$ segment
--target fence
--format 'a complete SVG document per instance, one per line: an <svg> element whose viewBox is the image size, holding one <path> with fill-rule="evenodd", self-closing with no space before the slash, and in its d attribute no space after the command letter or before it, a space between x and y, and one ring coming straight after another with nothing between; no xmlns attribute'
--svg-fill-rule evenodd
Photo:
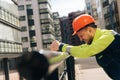
<svg viewBox="0 0 120 80"><path fill-rule="evenodd" d="M57 52L41 50L42 51L37 52L37 51L22 53L23 54L19 53L5 54L0 54L0 58L3 59L4 65L5 80L9 80L9 76L8 59L11 58L17 58L18 67L17 65L17 67L20 77L19 79L22 80L75 80L74 62L74 58L67 53ZM65 65L63 71L64 72L59 73L59 66L64 63L65 63ZM67 78L64 77L67 76ZM59 75L60 73L60 77Z"/></svg>
<svg viewBox="0 0 120 80"><path fill-rule="evenodd" d="M3 69L5 77L5 80L9 80L9 66L8 59L16 58L20 56L21 56L22 53L0 53L0 58L3 62L4 71Z"/></svg>

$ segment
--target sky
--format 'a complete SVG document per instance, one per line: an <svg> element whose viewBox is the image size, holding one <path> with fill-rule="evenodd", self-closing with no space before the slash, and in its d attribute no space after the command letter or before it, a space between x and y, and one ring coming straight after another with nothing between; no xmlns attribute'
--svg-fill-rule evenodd
<svg viewBox="0 0 120 80"><path fill-rule="evenodd" d="M84 0L50 0L50 3L52 8L52 12L59 12L60 17L64 16L68 16L68 13L80 10L80 11L84 10L85 6ZM9 0L5 0L3 1L12 2Z"/></svg>
<svg viewBox="0 0 120 80"><path fill-rule="evenodd" d="M84 0L50 0L51 2L52 12L59 12L60 17L64 16L68 16L68 13L76 11L80 10L78 11L84 10L85 6Z"/></svg>

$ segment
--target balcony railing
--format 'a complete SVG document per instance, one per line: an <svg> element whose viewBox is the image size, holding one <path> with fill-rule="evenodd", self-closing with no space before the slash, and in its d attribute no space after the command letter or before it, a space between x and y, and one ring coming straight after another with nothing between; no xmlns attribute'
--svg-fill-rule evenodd
<svg viewBox="0 0 120 80"><path fill-rule="evenodd" d="M9 80L10 76L9 78L9 59L14 59L21 56L22 54L22 52L18 52L20 53L16 52L18 53L13 52L15 53L0 53L0 58L2 61L4 69L3 68L4 73L5 77L4 75L5 79L4 77L5 80Z"/></svg>

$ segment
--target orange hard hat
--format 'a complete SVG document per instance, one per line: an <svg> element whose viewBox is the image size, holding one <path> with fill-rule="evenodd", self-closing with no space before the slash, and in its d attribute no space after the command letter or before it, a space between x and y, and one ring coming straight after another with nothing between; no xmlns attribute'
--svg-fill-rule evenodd
<svg viewBox="0 0 120 80"><path fill-rule="evenodd" d="M74 32L72 35L75 35L77 31L83 28L87 25L91 23L94 23L95 21L93 17L87 14L83 14L77 17L73 20L72 25Z"/></svg>

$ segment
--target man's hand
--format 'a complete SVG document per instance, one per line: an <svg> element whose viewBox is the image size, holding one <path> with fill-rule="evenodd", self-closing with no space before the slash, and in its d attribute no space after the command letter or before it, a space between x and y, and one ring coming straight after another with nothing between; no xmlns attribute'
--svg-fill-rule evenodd
<svg viewBox="0 0 120 80"><path fill-rule="evenodd" d="M50 46L50 50L54 51L58 51L59 49L60 42L56 40L54 40Z"/></svg>

